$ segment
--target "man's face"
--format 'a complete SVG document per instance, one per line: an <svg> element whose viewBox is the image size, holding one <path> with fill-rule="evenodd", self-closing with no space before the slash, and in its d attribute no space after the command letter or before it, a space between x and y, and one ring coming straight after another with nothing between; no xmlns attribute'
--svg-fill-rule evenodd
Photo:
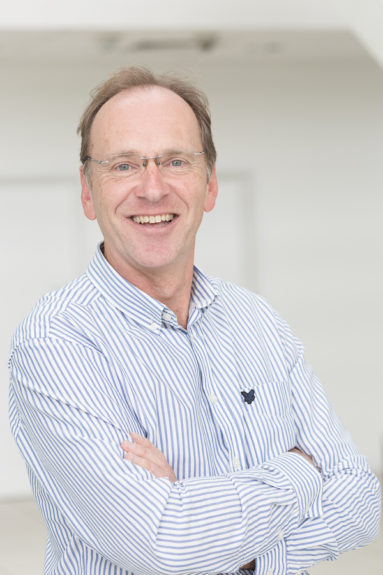
<svg viewBox="0 0 383 575"><path fill-rule="evenodd" d="M208 183L205 156L197 156L193 169L185 174L173 176L161 172L153 160L149 161L143 173L136 177L115 177L94 162L89 162L89 186L81 170L82 186L82 202L85 214L90 219L97 219L104 237L104 248L107 259L119 273L134 283L134 278L141 274L147 276L155 272L182 273L193 263L195 237L204 211L210 211L214 206L217 190L215 171ZM90 156L99 160L133 151L141 156L152 157L173 150L188 152L202 152L202 145L199 127L194 113L185 101L169 90L157 87L122 92L111 99L101 108L94 120L91 131ZM161 216L161 223L143 223L151 216Z"/></svg>

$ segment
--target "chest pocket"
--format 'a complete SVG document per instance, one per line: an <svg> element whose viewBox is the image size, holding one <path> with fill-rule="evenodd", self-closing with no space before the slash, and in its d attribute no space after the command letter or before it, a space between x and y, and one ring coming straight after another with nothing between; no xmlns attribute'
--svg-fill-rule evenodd
<svg viewBox="0 0 383 575"><path fill-rule="evenodd" d="M249 460L249 465L257 465L291 449L296 445L294 420L292 406L291 390L288 381L271 381L256 386L254 400L245 411L246 428L248 436Z"/></svg>
<svg viewBox="0 0 383 575"><path fill-rule="evenodd" d="M258 417L269 419L275 417L287 417L291 412L292 404L291 391L288 381L282 380L284 381L273 381L259 384L255 388L254 408L256 409Z"/></svg>

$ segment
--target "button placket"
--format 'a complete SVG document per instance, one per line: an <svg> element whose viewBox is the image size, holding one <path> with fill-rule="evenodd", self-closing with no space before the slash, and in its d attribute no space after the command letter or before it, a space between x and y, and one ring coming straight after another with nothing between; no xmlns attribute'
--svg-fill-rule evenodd
<svg viewBox="0 0 383 575"><path fill-rule="evenodd" d="M232 463L235 470L236 471L240 470L241 466L241 463L239 457L235 456L232 459Z"/></svg>
<svg viewBox="0 0 383 575"><path fill-rule="evenodd" d="M201 371L201 384L207 402L209 406L212 419L217 430L223 435L225 446L228 452L228 457L227 464L228 472L238 471L246 467L246 455L241 450L241 446L233 445L230 439L231 429L230 421L233 414L225 395L221 396L222 387L215 380L212 372L211 359L207 354L208 353L207 346L204 345L204 336L202 327L197 324L189 325L188 331L188 335L191 346L196 357ZM239 394L238 401L242 400L241 396ZM240 416L242 419L242 410Z"/></svg>
<svg viewBox="0 0 383 575"><path fill-rule="evenodd" d="M218 398L213 392L211 395L210 393L209 399L212 404L215 405L218 403Z"/></svg>

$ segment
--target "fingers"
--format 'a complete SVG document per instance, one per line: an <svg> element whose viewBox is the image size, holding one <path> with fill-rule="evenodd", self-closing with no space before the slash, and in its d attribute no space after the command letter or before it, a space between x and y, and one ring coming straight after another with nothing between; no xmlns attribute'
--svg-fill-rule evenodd
<svg viewBox="0 0 383 575"><path fill-rule="evenodd" d="M125 454L124 458L129 460L136 465L146 469L148 471L154 474L153 472L154 466L151 461L144 457L140 456L133 452L129 451Z"/></svg>
<svg viewBox="0 0 383 575"><path fill-rule="evenodd" d="M140 435L132 432L130 435L134 441L123 441L121 446L124 451L124 457L136 465L145 469L150 472L156 477L166 477L173 482L177 480L177 479L172 468L168 463L164 454L151 443L149 439L145 438Z"/></svg>
<svg viewBox="0 0 383 575"><path fill-rule="evenodd" d="M145 469L151 473L157 478L166 477L170 479L170 481L177 481L173 471L166 461L165 464L159 464L144 457L142 457L131 452L126 453L126 458L136 465Z"/></svg>
<svg viewBox="0 0 383 575"><path fill-rule="evenodd" d="M162 462L166 462L165 457L162 452L155 447L149 440L137 434L131 434L131 436L134 440L134 442L130 441L124 441L121 445L126 454L135 455L136 457L145 458L155 463L161 464Z"/></svg>
<svg viewBox="0 0 383 575"><path fill-rule="evenodd" d="M154 447L153 445L148 438L146 438L137 433L131 431L130 436L137 444L149 447Z"/></svg>

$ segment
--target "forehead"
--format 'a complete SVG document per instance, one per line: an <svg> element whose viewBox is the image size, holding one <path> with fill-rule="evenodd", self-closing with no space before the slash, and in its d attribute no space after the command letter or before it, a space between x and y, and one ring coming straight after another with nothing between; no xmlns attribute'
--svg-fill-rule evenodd
<svg viewBox="0 0 383 575"><path fill-rule="evenodd" d="M199 124L192 109L183 99L173 92L165 88L154 86L150 86L121 92L105 103L96 116L92 124L90 145L92 152L111 153L132 149L149 154L154 154L167 149L176 147L188 150L199 151L202 147Z"/></svg>

